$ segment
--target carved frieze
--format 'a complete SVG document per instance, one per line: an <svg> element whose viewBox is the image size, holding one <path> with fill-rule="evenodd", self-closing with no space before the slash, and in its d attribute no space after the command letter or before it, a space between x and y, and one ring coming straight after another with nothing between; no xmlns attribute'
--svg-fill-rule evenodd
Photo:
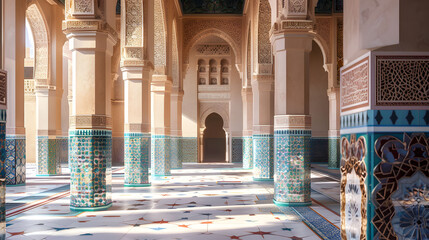
<svg viewBox="0 0 429 240"><path fill-rule="evenodd" d="M223 44L203 44L196 46L196 48L197 54L202 55L212 55L225 56L229 56L231 53L231 49L229 45Z"/></svg>
<svg viewBox="0 0 429 240"><path fill-rule="evenodd" d="M274 125L276 130L285 129L289 129L287 130L294 129L311 129L311 117L307 115L280 115L274 117Z"/></svg>
<svg viewBox="0 0 429 240"><path fill-rule="evenodd" d="M112 120L111 117L103 115L79 115L77 116L70 116L70 125L72 128L81 129L95 129L99 128L100 129L111 128L112 124Z"/></svg>
<svg viewBox="0 0 429 240"><path fill-rule="evenodd" d="M340 91L341 89L341 111L343 112L369 106L369 58L365 58L342 71L341 84Z"/></svg>
<svg viewBox="0 0 429 240"><path fill-rule="evenodd" d="M7 103L7 74L5 71L1 70L0 71L0 106L6 107Z"/></svg>
<svg viewBox="0 0 429 240"><path fill-rule="evenodd" d="M271 9L268 0L260 0L259 10L258 23L258 64L272 64L272 56L270 38L269 34L271 27Z"/></svg>

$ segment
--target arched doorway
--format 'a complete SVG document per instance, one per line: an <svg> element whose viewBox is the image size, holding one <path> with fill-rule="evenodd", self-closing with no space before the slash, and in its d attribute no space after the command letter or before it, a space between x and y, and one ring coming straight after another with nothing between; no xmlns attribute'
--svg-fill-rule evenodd
<svg viewBox="0 0 429 240"><path fill-rule="evenodd" d="M225 132L223 128L224 123L222 117L216 113L212 113L206 118L205 123L206 129L204 130L203 139L203 162L207 163L208 162L226 162L226 136Z"/></svg>

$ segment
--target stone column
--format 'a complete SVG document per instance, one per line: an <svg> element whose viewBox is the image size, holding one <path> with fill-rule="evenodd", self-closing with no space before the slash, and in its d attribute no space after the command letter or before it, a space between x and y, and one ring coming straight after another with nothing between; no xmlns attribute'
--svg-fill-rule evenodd
<svg viewBox="0 0 429 240"><path fill-rule="evenodd" d="M275 58L275 118L274 126L275 134L275 168L274 191L274 201L277 205L286 206L299 206L311 204L310 187L311 178L310 173L310 161L309 157L311 132L311 118L309 114L309 54L312 49L312 38L310 34L306 33L305 29L301 32L292 28L296 24L313 26L311 21L301 20L303 21L284 21L279 23L280 29L276 29L273 34L271 40Z"/></svg>
<svg viewBox="0 0 429 240"><path fill-rule="evenodd" d="M145 62L142 62L142 66L125 66L126 62L123 62L122 71L123 73L125 97L124 105L125 119L124 147L125 155L124 159L125 171L124 185L130 187L139 187L150 186L149 175L149 164L151 137L150 132L150 109L150 87L149 89L151 67L146 66Z"/></svg>
<svg viewBox="0 0 429 240"><path fill-rule="evenodd" d="M178 89L174 89L171 95L171 137L170 141L171 145L171 151L170 155L171 163L171 169L182 169L182 160L183 162L182 155L182 111L183 95L183 91L179 91Z"/></svg>
<svg viewBox="0 0 429 240"><path fill-rule="evenodd" d="M166 75L153 75L151 84L152 100L151 99L152 107L152 121L151 158L151 170L152 176L157 177L167 176L171 175L170 148L170 114L171 94L172 80Z"/></svg>
<svg viewBox="0 0 429 240"><path fill-rule="evenodd" d="M8 73L7 92L9 97L7 103L7 112L8 120L6 126L6 185L16 185L25 184L26 174L25 134L24 119L24 68L25 46L25 13L27 2L23 0L6 0L2 2L5 9L4 14L4 25L14 31L5 31L4 40L4 68Z"/></svg>
<svg viewBox="0 0 429 240"><path fill-rule="evenodd" d="M328 134L329 138L329 154L328 167L332 169L340 169L340 158L341 160L340 151L340 116L339 118L340 112L340 92L339 88L334 87L327 90L329 101L329 130Z"/></svg>
<svg viewBox="0 0 429 240"><path fill-rule="evenodd" d="M36 104L37 140L37 176L44 176L61 175L61 170L59 152L57 152L57 135L62 135L56 131L57 98L55 86L46 85L46 80L37 79L35 84Z"/></svg>
<svg viewBox="0 0 429 240"><path fill-rule="evenodd" d="M73 97L72 102L72 113L70 117L69 147L70 171L70 179L71 209L81 211L106 210L112 205L111 191L112 185L111 159L112 155L111 108L111 59L114 46L117 40L116 32L99 14L103 9L94 10L95 5L84 8L77 4L73 4L68 0L66 4L66 19L63 23L63 29L67 36L72 54L73 71L72 76ZM82 15L85 19L79 19ZM109 16L105 11L105 16ZM88 20L88 16L93 17Z"/></svg>
<svg viewBox="0 0 429 240"><path fill-rule="evenodd" d="M273 112L274 100L274 75L266 75L260 74L258 75L254 75L252 80L253 98L253 174L254 180L272 180L274 173L274 157L273 153L274 149L273 128L273 118L274 110Z"/></svg>
<svg viewBox="0 0 429 240"><path fill-rule="evenodd" d="M253 169L253 140L252 136L253 120L253 99L252 88L242 88L243 114L243 132L242 147L243 169Z"/></svg>

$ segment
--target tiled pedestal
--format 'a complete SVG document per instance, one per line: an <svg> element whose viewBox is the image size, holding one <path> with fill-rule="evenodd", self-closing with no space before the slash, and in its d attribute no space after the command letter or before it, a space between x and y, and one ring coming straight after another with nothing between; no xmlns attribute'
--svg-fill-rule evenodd
<svg viewBox="0 0 429 240"><path fill-rule="evenodd" d="M149 165L151 134L135 133L126 133L124 139L124 149L125 153L124 162L125 169L124 180L124 185L127 187L141 187L150 186L149 175Z"/></svg>

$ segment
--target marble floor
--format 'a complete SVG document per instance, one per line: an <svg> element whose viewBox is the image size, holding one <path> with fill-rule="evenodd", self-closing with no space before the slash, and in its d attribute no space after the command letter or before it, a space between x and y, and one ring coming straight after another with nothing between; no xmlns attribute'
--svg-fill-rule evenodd
<svg viewBox="0 0 429 240"><path fill-rule="evenodd" d="M242 170L238 164L184 164L184 169L173 170L171 177L153 179L152 186L145 188L123 188L123 168L115 166L113 177L113 207L107 211L97 212L74 212L69 209L69 170L64 166L62 176L52 177L35 177L35 166L27 166L27 182L25 186L8 186L6 198L7 238L12 239L138 239L193 239L202 240L241 239L245 240L262 239L340 239L339 192L339 179L321 170L324 166L312 169L312 193L313 205L309 207L279 208L272 203L273 191L273 182L253 182L251 170Z"/></svg>

